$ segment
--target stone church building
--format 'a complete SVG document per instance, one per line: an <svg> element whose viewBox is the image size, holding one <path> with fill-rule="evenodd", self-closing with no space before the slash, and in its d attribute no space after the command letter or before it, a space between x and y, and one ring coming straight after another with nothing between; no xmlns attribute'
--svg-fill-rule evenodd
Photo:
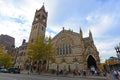
<svg viewBox="0 0 120 80"><path fill-rule="evenodd" d="M65 30L63 27L63 30L60 32L54 37L53 36L52 42L54 45L54 47L56 50L55 62L51 62L49 65L49 69L56 69L54 70L60 69L58 70L62 69L71 70L78 69L76 70L88 69L94 66L95 68L99 68L100 63L99 52L98 53L96 46L95 48L94 42L91 31L89 31L89 36L84 38L83 39L83 34L81 28L80 31L81 32L77 33L69 30ZM40 36L42 34L46 35L45 34L45 33L47 26L47 18L48 14L45 10L44 5L40 8L42 9L36 10L36 11L33 22L30 36L29 41L29 42L33 42L35 37Z"/></svg>
<svg viewBox="0 0 120 80"><path fill-rule="evenodd" d="M80 31L81 32L77 33L69 30L65 30L63 27L63 30L56 35L52 40L52 44L53 42L55 49L56 47L56 54L55 61L54 63L50 63L50 69L55 69L55 70L59 69L60 70L64 70L64 69L68 71L76 69L79 70L86 69L90 69L92 67L99 68L100 64L99 53L96 48L94 44L94 41L93 40L91 31L89 31L89 36L85 38L83 38L83 34L81 28Z"/></svg>
<svg viewBox="0 0 120 80"><path fill-rule="evenodd" d="M100 64L99 51L98 53L96 46L95 48L94 42L91 31L89 31L89 36L84 38L83 39L83 34L81 28L79 33L74 32L70 30L65 30L63 27L63 30L56 35L56 36L52 38L52 42L54 45L54 47L56 50L55 62L50 62L49 65L49 69L53 69L58 70L62 69L62 70L66 69L68 71L76 69L79 70L85 69L89 69L94 66L95 68L99 68ZM36 37L37 37L44 34L45 35L46 30L47 26L47 22L48 12L47 13L44 7L44 5L38 10L36 10L34 18L32 25L31 34L30 32L29 42L27 43L32 43Z"/></svg>

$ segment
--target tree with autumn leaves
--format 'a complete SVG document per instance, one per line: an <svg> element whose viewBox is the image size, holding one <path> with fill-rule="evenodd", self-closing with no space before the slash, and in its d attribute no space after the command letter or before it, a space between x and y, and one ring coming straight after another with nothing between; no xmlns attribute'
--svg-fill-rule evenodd
<svg viewBox="0 0 120 80"><path fill-rule="evenodd" d="M49 68L49 61L54 61L55 59L55 48L53 48L53 45L51 41L51 37L47 38L46 39L43 35L38 37L34 40L34 42L28 44L27 52L28 56L32 57L32 60L36 62L37 62L39 67L38 66L39 70L38 68L39 72L41 69L41 65L45 63L46 65L47 63L47 71Z"/></svg>
<svg viewBox="0 0 120 80"><path fill-rule="evenodd" d="M6 67L6 68L11 66L12 64L11 59L12 59L10 55L6 53L5 47L1 46L0 47L0 66L2 66Z"/></svg>

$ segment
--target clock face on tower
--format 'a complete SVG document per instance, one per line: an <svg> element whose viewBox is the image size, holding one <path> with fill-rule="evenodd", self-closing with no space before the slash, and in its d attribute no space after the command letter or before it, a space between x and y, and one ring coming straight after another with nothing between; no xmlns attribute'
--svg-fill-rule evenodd
<svg viewBox="0 0 120 80"><path fill-rule="evenodd" d="M45 23L46 20L45 19L41 20Z"/></svg>
<svg viewBox="0 0 120 80"><path fill-rule="evenodd" d="M38 17L37 18L36 16L35 21L38 21Z"/></svg>
<svg viewBox="0 0 120 80"><path fill-rule="evenodd" d="M42 18L42 22L46 23L44 22L46 22L46 18L43 14Z"/></svg>

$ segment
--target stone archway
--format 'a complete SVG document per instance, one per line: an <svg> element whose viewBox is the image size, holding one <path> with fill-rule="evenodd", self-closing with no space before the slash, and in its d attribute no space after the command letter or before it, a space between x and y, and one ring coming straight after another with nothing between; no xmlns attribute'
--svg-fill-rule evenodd
<svg viewBox="0 0 120 80"><path fill-rule="evenodd" d="M87 59L87 66L90 70L91 67L93 67L97 68L96 61L92 55L89 55Z"/></svg>

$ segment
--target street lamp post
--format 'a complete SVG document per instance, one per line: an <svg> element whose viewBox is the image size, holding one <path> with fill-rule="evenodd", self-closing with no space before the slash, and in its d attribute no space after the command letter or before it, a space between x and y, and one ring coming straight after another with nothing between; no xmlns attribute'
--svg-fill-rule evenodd
<svg viewBox="0 0 120 80"><path fill-rule="evenodd" d="M32 57L30 55L29 60L29 70L28 74L31 74L32 70Z"/></svg>
<svg viewBox="0 0 120 80"><path fill-rule="evenodd" d="M117 53L118 61L118 66L120 66L120 42L119 45L115 47L116 53Z"/></svg>
<svg viewBox="0 0 120 80"><path fill-rule="evenodd" d="M115 51L116 49L118 59L120 60L120 43L119 45L115 47Z"/></svg>

